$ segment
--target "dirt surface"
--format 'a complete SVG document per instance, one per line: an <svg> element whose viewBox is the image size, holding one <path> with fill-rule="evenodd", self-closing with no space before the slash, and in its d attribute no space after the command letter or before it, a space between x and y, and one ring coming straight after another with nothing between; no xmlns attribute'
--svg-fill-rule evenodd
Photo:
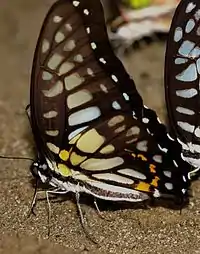
<svg viewBox="0 0 200 254"><path fill-rule="evenodd" d="M46 200L37 202L36 216L27 217L34 191L29 170L30 161L11 161L1 160L0 176L0 253L30 253L70 253L114 253L118 254L133 253L200 253L200 182L193 183L194 197L188 207L183 209L181 215L178 210L157 206L148 209L132 206L122 206L118 204L100 202L99 206L105 219L101 219L97 214L90 200L83 201L82 208L88 223L88 230L97 241L98 245L92 244L85 235L81 226L77 212L76 206L72 198L68 198L63 202L51 202L52 216L50 223L51 229L51 235L47 240L48 225L47 216L48 212ZM29 98L29 86L32 58L38 33L45 14L53 1L47 0L36 0L32 1L20 0L9 1L1 0L0 17L0 54L1 58L0 75L0 84L1 88L0 99L0 154L34 157L32 135L24 110ZM150 46L129 55L125 60L128 71L133 75L146 104L156 109L162 121L166 119L163 92L163 71L164 43L155 43Z"/></svg>

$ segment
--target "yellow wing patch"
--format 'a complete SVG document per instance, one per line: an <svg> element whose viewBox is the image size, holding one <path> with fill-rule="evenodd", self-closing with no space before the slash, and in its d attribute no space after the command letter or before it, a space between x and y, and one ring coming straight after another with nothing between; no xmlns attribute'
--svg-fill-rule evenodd
<svg viewBox="0 0 200 254"><path fill-rule="evenodd" d="M58 167L58 171L62 176L67 177L72 175L71 171L66 165L59 163L57 167Z"/></svg>
<svg viewBox="0 0 200 254"><path fill-rule="evenodd" d="M141 159L143 161L147 161L147 159L144 155L140 154L138 154L137 157Z"/></svg>
<svg viewBox="0 0 200 254"><path fill-rule="evenodd" d="M150 192L150 184L143 182L139 182L135 187L134 185L134 189L139 191Z"/></svg>
<svg viewBox="0 0 200 254"><path fill-rule="evenodd" d="M151 173L156 173L156 166L154 164L150 164L149 167Z"/></svg>
<svg viewBox="0 0 200 254"><path fill-rule="evenodd" d="M97 129L92 129L87 132L83 134L77 142L77 147L82 151L88 153L92 153L96 152L99 148L105 141L105 137L100 135L96 130Z"/></svg>
<svg viewBox="0 0 200 254"><path fill-rule="evenodd" d="M59 154L59 156L63 161L67 161L69 158L69 152L66 150L61 150Z"/></svg>
<svg viewBox="0 0 200 254"><path fill-rule="evenodd" d="M153 187L158 187L158 181L161 179L159 177L155 176L156 177L152 180L151 185L155 186Z"/></svg>
<svg viewBox="0 0 200 254"><path fill-rule="evenodd" d="M70 161L73 166L79 165L81 163L88 157L84 156L81 156L77 154L74 152L73 151L70 157Z"/></svg>

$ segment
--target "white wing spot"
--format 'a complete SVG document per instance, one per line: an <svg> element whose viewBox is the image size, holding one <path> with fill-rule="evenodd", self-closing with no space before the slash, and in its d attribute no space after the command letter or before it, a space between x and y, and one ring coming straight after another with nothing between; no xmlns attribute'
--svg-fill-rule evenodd
<svg viewBox="0 0 200 254"><path fill-rule="evenodd" d="M86 30L87 34L90 34L90 27L87 27Z"/></svg>
<svg viewBox="0 0 200 254"><path fill-rule="evenodd" d="M50 111L48 112L43 114L43 117L49 119L56 117L58 114L56 111Z"/></svg>
<svg viewBox="0 0 200 254"><path fill-rule="evenodd" d="M194 126L186 122L178 121L177 123L180 128L190 133L193 133L194 131L195 126L194 128Z"/></svg>
<svg viewBox="0 0 200 254"><path fill-rule="evenodd" d="M62 93L63 91L63 83L61 81L57 81L55 85L50 89L48 90L44 90L42 91L45 97L50 97L48 98L54 97Z"/></svg>
<svg viewBox="0 0 200 254"><path fill-rule="evenodd" d="M179 90L176 91L176 95L183 98L191 98L197 95L198 93L196 89L192 88L189 89Z"/></svg>
<svg viewBox="0 0 200 254"><path fill-rule="evenodd" d="M93 76L94 76L94 73L91 68L87 68L87 71L88 75Z"/></svg>
<svg viewBox="0 0 200 254"><path fill-rule="evenodd" d="M111 78L114 80L112 81L118 82L118 78L114 75L111 75Z"/></svg>
<svg viewBox="0 0 200 254"><path fill-rule="evenodd" d="M62 75L67 73L74 68L74 64L69 62L64 62L60 67L59 71L59 75Z"/></svg>
<svg viewBox="0 0 200 254"><path fill-rule="evenodd" d="M194 111L187 108L182 107L178 106L177 108L176 106L176 111L182 114L190 115L194 115L196 113Z"/></svg>
<svg viewBox="0 0 200 254"><path fill-rule="evenodd" d="M83 56L81 54L77 54L79 55L74 56L74 60L75 62L79 62L79 63L83 62Z"/></svg>
<svg viewBox="0 0 200 254"><path fill-rule="evenodd" d="M136 126L134 126L129 129L128 130L126 134L127 137L136 136L134 135L138 136L140 132L140 128Z"/></svg>
<svg viewBox="0 0 200 254"><path fill-rule="evenodd" d="M59 16L54 16L53 18L53 22L56 23L62 22L61 21L63 18Z"/></svg>
<svg viewBox="0 0 200 254"><path fill-rule="evenodd" d="M153 158L154 161L158 163L162 163L162 156L160 155L154 155Z"/></svg>
<svg viewBox="0 0 200 254"><path fill-rule="evenodd" d="M79 76L78 73L75 73L70 75L66 77L65 76L64 83L65 81L65 86L66 90L71 90L82 84L85 80L84 78Z"/></svg>
<svg viewBox="0 0 200 254"><path fill-rule="evenodd" d="M47 135L55 137L56 136L58 136L59 132L58 130L47 130L46 133Z"/></svg>
<svg viewBox="0 0 200 254"><path fill-rule="evenodd" d="M136 148L140 151L147 152L148 149L147 144L149 142L145 141L141 141L137 143Z"/></svg>
<svg viewBox="0 0 200 254"><path fill-rule="evenodd" d="M165 185L166 189L171 190L173 189L173 184L171 183L165 183Z"/></svg>
<svg viewBox="0 0 200 254"><path fill-rule="evenodd" d="M55 36L55 42L58 43L62 42L65 38L65 36L62 32L58 31Z"/></svg>
<svg viewBox="0 0 200 254"><path fill-rule="evenodd" d="M149 123L149 119L147 118L142 118L142 122L146 124Z"/></svg>
<svg viewBox="0 0 200 254"><path fill-rule="evenodd" d="M76 45L74 40L71 40L67 41L63 49L65 51L72 51L76 46Z"/></svg>
<svg viewBox="0 0 200 254"><path fill-rule="evenodd" d="M83 13L86 15L89 15L89 13L88 9L84 9Z"/></svg>
<svg viewBox="0 0 200 254"><path fill-rule="evenodd" d="M106 60L103 58L101 58L98 60L104 64L106 64Z"/></svg>
<svg viewBox="0 0 200 254"><path fill-rule="evenodd" d="M73 1L73 5L76 7L81 3L78 1Z"/></svg>
<svg viewBox="0 0 200 254"><path fill-rule="evenodd" d="M102 84L100 84L100 87L103 92L108 93L108 90L106 86Z"/></svg>
<svg viewBox="0 0 200 254"><path fill-rule="evenodd" d="M113 127L118 124L124 122L124 116L120 115L119 115L112 117L108 122L108 126L111 127Z"/></svg>
<svg viewBox="0 0 200 254"><path fill-rule="evenodd" d="M158 189L155 189L153 195L155 198L159 198L161 195Z"/></svg>
<svg viewBox="0 0 200 254"><path fill-rule="evenodd" d="M43 71L42 75L42 79L46 81L49 80L51 80L53 76L52 74L46 71Z"/></svg>
<svg viewBox="0 0 200 254"><path fill-rule="evenodd" d="M196 6L197 5L192 2L191 2L187 5L186 9L186 13L188 13L192 11Z"/></svg>
<svg viewBox="0 0 200 254"><path fill-rule="evenodd" d="M173 177L172 176L172 172L170 171L163 171L164 175L168 177L169 178Z"/></svg>
<svg viewBox="0 0 200 254"><path fill-rule="evenodd" d="M46 143L46 144L50 151L51 151L56 154L58 154L60 149L58 149L60 148L55 145L49 142Z"/></svg>
<svg viewBox="0 0 200 254"><path fill-rule="evenodd" d="M58 54L59 53L54 53L50 59L49 58L48 64L47 64L50 69L55 70L60 64L64 58L63 56Z"/></svg>
<svg viewBox="0 0 200 254"><path fill-rule="evenodd" d="M68 32L71 32L72 30L72 26L71 25L67 23L66 25L65 23L65 27Z"/></svg>
<svg viewBox="0 0 200 254"><path fill-rule="evenodd" d="M129 101L129 97L127 93L123 93L123 96L126 101Z"/></svg>
<svg viewBox="0 0 200 254"><path fill-rule="evenodd" d="M49 49L50 48L50 44L48 40L46 39L44 39L42 43L42 53L46 53Z"/></svg>
<svg viewBox="0 0 200 254"><path fill-rule="evenodd" d="M115 101L112 103L112 107L117 110L120 110L121 108L120 104L116 101Z"/></svg>
<svg viewBox="0 0 200 254"><path fill-rule="evenodd" d="M98 47L97 46L93 41L91 44L92 49L94 50Z"/></svg>

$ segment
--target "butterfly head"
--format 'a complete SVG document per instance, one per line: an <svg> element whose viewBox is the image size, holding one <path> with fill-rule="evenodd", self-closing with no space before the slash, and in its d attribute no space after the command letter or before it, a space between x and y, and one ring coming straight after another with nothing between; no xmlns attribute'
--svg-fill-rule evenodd
<svg viewBox="0 0 200 254"><path fill-rule="evenodd" d="M33 176L37 178L38 177L40 176L39 172L43 172L47 171L48 167L46 164L42 163L41 164L38 160L37 162L33 162L30 168L30 170Z"/></svg>

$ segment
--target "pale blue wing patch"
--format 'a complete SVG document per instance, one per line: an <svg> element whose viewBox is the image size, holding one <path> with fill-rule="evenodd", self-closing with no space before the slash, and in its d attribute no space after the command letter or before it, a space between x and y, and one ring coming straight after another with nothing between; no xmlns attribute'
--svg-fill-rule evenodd
<svg viewBox="0 0 200 254"><path fill-rule="evenodd" d="M183 42L180 47L178 51L179 54L185 57L189 57L189 55L192 50L195 46L195 43L188 40L187 40Z"/></svg>
<svg viewBox="0 0 200 254"><path fill-rule="evenodd" d="M176 74L176 79L181 81L188 82L195 81L197 78L197 71L195 63L190 64L184 71L183 71L177 75Z"/></svg>
<svg viewBox="0 0 200 254"><path fill-rule="evenodd" d="M177 42L181 40L183 36L183 31L181 27L177 27L175 30L174 37L174 41Z"/></svg>
<svg viewBox="0 0 200 254"><path fill-rule="evenodd" d="M189 19L186 25L185 30L186 33L190 33L193 29L195 26L195 21L193 19Z"/></svg>

